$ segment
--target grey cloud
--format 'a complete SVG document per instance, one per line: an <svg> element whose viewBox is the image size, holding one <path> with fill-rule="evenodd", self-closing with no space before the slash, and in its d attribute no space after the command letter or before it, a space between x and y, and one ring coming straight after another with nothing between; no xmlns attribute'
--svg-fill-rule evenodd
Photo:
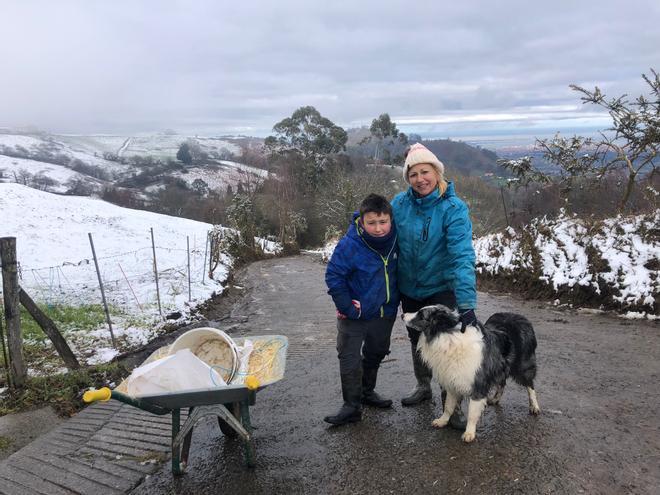
<svg viewBox="0 0 660 495"><path fill-rule="evenodd" d="M173 128L192 131L231 132L244 128L262 134L300 105L312 105L343 126L365 124L384 111L395 117L451 115L521 114L520 125L530 125L534 107L580 105L578 96L568 89L568 84L598 85L612 94L637 93L644 89L639 75L658 64L660 40L660 4L653 0L582 2L463 1L449 7L442 2L305 2L301 1L259 2L140 2L30 1L3 2L0 8L0 126L32 124L58 132L136 132ZM539 118L562 120L584 110L539 114ZM459 125L479 127L479 121Z"/></svg>

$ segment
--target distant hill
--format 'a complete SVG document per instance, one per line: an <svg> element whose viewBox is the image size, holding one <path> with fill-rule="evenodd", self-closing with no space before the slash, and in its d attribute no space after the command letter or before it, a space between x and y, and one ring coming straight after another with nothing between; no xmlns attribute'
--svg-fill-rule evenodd
<svg viewBox="0 0 660 495"><path fill-rule="evenodd" d="M472 146L460 141L443 139L441 140L423 140L422 143L430 150L445 164L448 174L451 175L451 170L456 169L466 175L489 173L502 173L501 169L497 164L498 155L492 151Z"/></svg>
<svg viewBox="0 0 660 495"><path fill-rule="evenodd" d="M210 189L224 191L230 186L235 189L242 182L249 182L257 177L263 178L269 174L264 170L233 161L234 156L240 155L243 148L256 146L263 140L241 136L227 137L192 137L171 132L136 136L102 135L56 135L38 131L19 131L0 130L0 182L15 182L45 191L78 195L89 195L97 193L107 186L117 186L134 190L140 194L153 192L173 181L180 181L190 186L196 181L204 181ZM175 159L180 144L185 141L193 141L205 158L186 167Z"/></svg>
<svg viewBox="0 0 660 495"><path fill-rule="evenodd" d="M446 139L424 140L411 134L409 144L420 142L430 149L446 166L449 176L452 170L458 170L465 175L492 173L501 174L502 170L497 164L498 157L495 152L482 148L469 145L463 142ZM353 157L361 156L370 158L374 156L376 145L374 141L362 142L370 136L369 129L365 127L348 129L347 153ZM395 140L394 144L385 143L386 152L394 165L403 165L403 155L408 145ZM380 157L384 156L381 150Z"/></svg>

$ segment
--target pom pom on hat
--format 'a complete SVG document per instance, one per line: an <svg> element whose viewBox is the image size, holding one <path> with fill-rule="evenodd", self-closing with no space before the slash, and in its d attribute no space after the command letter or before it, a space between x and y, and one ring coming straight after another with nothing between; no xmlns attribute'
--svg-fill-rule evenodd
<svg viewBox="0 0 660 495"><path fill-rule="evenodd" d="M403 169L403 176L405 181L408 182L408 173L411 167L423 163L432 165L436 170L441 178L444 176L444 165L433 153L420 143L415 143L410 148L406 156L406 157Z"/></svg>

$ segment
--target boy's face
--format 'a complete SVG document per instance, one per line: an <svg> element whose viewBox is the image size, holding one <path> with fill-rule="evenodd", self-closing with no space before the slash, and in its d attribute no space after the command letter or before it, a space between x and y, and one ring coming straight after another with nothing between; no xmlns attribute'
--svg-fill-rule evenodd
<svg viewBox="0 0 660 495"><path fill-rule="evenodd" d="M374 237L382 237L390 233L391 227L391 219L389 214L385 213L368 212L363 215L362 220L364 228L368 234Z"/></svg>

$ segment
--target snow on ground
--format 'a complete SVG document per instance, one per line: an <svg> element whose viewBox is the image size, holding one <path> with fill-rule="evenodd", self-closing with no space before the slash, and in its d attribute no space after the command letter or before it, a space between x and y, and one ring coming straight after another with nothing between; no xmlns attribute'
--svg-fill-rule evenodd
<svg viewBox="0 0 660 495"><path fill-rule="evenodd" d="M533 268L532 253L528 246L531 240L541 265L539 279L552 286L555 291L578 286L590 287L597 294L601 294L601 288L607 286L612 294L609 302L621 308L642 308L646 311L637 312L654 320L654 306L660 290L660 241L654 231L660 223L660 209L651 215L613 218L591 225L576 217L570 217L562 214L556 219L538 219L518 232L510 228L505 232L482 237L475 242L478 272L496 275L501 273L512 274L518 271L529 273ZM605 265L597 270L594 265L603 261Z"/></svg>
<svg viewBox="0 0 660 495"><path fill-rule="evenodd" d="M0 237L12 236L17 238L17 255L20 265L22 287L38 301L71 305L102 304L88 234L92 234L108 301L112 308L112 320L115 336L121 340L122 351L150 341L160 330L150 231L154 231L161 301L163 314L179 310L185 316L190 310L216 293L221 293L231 265L231 259L223 254L214 276L215 280L209 280L205 271L205 246L210 224L143 211L126 209L96 199L54 195L16 184L0 184L0 210L2 214ZM79 354L86 356L88 362L106 361L118 352L111 348L108 329L102 326L92 333L94 341L87 335L70 337ZM191 301L188 296L187 254L186 235L190 242L191 285ZM90 344L95 354L90 355Z"/></svg>
<svg viewBox="0 0 660 495"><path fill-rule="evenodd" d="M186 168L185 172L177 172L172 175L180 178L190 185L197 179L201 179L208 185L211 190L217 190L224 191L230 185L235 189L239 183L248 184L255 181L261 181L268 176L268 171L229 161L221 161L219 165Z"/></svg>
<svg viewBox="0 0 660 495"><path fill-rule="evenodd" d="M45 133L24 134L7 131L0 131L0 154L4 148L7 155L0 155L0 168L13 168L21 158L13 158L9 155L26 155L33 160L25 162L25 168L33 174L42 171L45 176L61 182L81 175L73 171L67 172L69 163L65 157L79 160L85 164L100 168L107 173L109 178L116 180L125 178L140 172L134 166L104 159L104 153L110 153L127 158L137 155L144 157L148 156L163 160L174 160L181 143L189 139L194 139L207 154L214 158L229 153L240 153L240 147L221 138L205 137L190 138L184 135L170 134L139 135L135 136L91 135L53 135ZM172 175L180 178L190 184L197 179L204 180L212 190L225 191L229 184L235 189L241 182L245 184L268 177L267 171L235 162L223 160L214 164L186 169L185 173L173 171ZM61 186L49 189L55 192L64 192L67 188ZM5 174L5 182L14 180L9 172ZM154 184L148 191L154 191L163 186ZM65 165L55 165L47 162L54 160Z"/></svg>
<svg viewBox="0 0 660 495"><path fill-rule="evenodd" d="M154 134L150 135L146 135L126 136L115 152L121 150L121 155L127 157L134 155L147 156L152 156L163 159L174 159L181 143L189 139L193 139L199 143L202 149L208 153L219 153L226 150L232 153L240 153L240 148L233 144L220 138L202 137L191 137L183 135L173 134ZM127 139L129 139L125 148L121 148Z"/></svg>
<svg viewBox="0 0 660 495"><path fill-rule="evenodd" d="M36 136L17 134L12 134L0 132L0 146L5 146L13 148L19 146L29 150L31 149L35 149L47 142L44 139L41 135Z"/></svg>
<svg viewBox="0 0 660 495"><path fill-rule="evenodd" d="M21 147L25 150L31 158L36 158L47 152L54 154L67 156L71 159L78 159L86 164L98 167L110 174L118 176L125 175L131 171L133 167L112 161L103 158L103 153L109 151L114 152L113 146L108 146L96 141L91 137L87 139L82 136L62 136L46 134L25 135L4 133L0 132L0 148L5 147L16 153L22 152Z"/></svg>
<svg viewBox="0 0 660 495"><path fill-rule="evenodd" d="M27 172L32 176L45 176L57 183L47 186L46 190L52 192L61 193L66 192L69 188L67 182L74 179L81 179L88 183L100 184L103 182L82 174L63 166L28 159L9 157L4 155L0 155L0 169L4 178L0 177L0 181L11 182L21 181L21 171Z"/></svg>

